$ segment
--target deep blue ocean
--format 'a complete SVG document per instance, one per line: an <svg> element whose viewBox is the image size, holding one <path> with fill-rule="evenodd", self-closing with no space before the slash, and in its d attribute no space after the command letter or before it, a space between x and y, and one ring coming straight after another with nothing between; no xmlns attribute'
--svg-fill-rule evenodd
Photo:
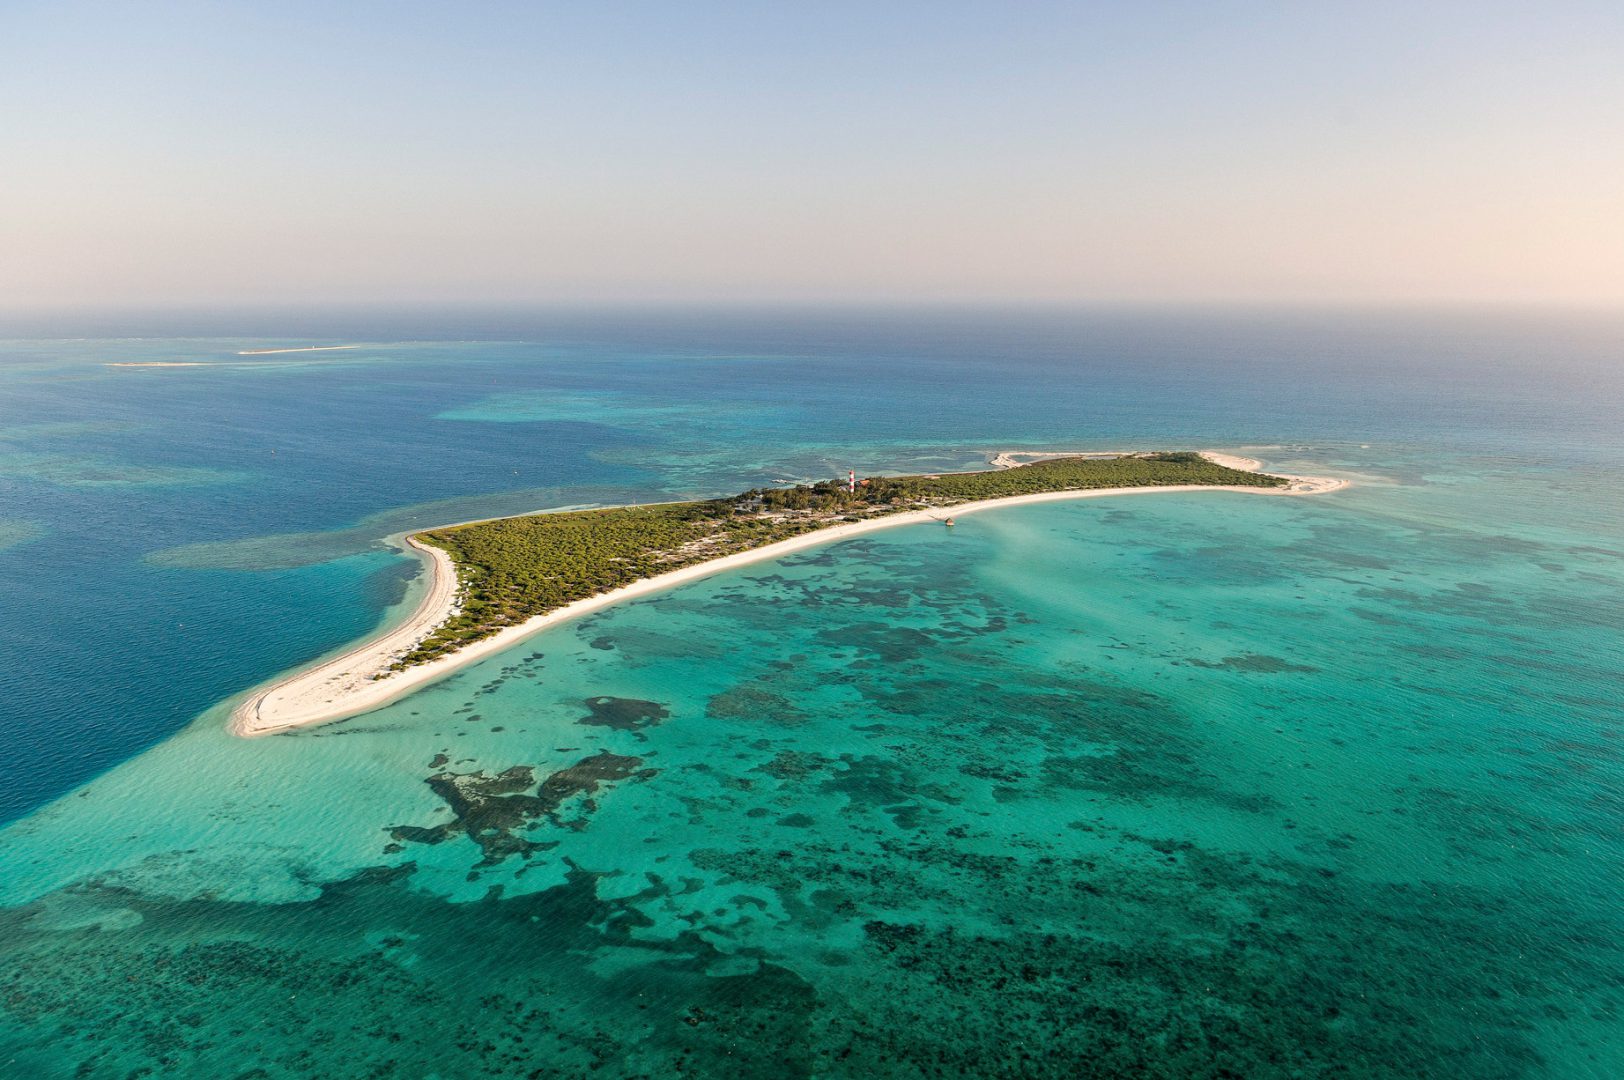
<svg viewBox="0 0 1624 1080"><path fill-rule="evenodd" d="M0 905L0 1076L1324 1076L1609 1077L1624 1070L1624 318L1591 313L747 311L55 317L1 328L0 448ZM411 597L419 567L380 542L400 530L528 510L730 493L778 479L967 468L1011 449L1235 449L1284 470L1351 478L1348 491L1304 500L1203 493L1054 504L978 515L950 535L902 528L730 573L551 631L375 714L283 737L244 742L222 733L225 700L370 631ZM317 343L346 351L241 355Z"/></svg>

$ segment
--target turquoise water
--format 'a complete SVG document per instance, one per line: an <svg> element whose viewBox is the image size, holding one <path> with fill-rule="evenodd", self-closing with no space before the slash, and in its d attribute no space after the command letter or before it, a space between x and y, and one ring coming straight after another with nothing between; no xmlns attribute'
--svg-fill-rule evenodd
<svg viewBox="0 0 1624 1080"><path fill-rule="evenodd" d="M74 566L90 598L0 611L0 628L58 667L12 665L9 769L43 795L0 838L0 1074L22 1076L1306 1076L1608 1077L1624 1073L1624 766L1619 745L1624 659L1624 517L1617 493L1618 335L1584 328L1151 322L980 326L954 347L937 324L695 326L647 323L689 345L658 350L629 332L534 345L420 342L318 367L105 370L104 359L229 356L220 341L33 343L13 346L5 377L37 433L3 445L8 586L49 597L49 576ZM1353 477L1354 489L1317 499L1161 494L1027 507L966 517L956 529L902 527L716 577L560 627L378 712L337 725L248 743L223 734L223 697L366 629L407 597L409 566L370 545L388 530L520 504L567 505L819 474L836 461L909 468L971 463L988 445L1247 445L1276 466ZM403 464L388 438L410 429L444 456ZM65 702L64 644L86 655L85 692ZM74 733L95 727L106 764L88 766ZM861 378L866 403L843 413L833 386ZM83 620L98 598L121 612L102 627ZM276 465L242 426L276 435ZM1300 385L1264 394L1296 361Z"/></svg>

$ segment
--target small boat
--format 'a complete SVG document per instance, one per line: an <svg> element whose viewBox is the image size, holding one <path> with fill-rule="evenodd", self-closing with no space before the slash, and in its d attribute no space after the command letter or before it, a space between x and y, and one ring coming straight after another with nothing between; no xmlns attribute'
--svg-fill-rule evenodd
<svg viewBox="0 0 1624 1080"><path fill-rule="evenodd" d="M953 518L947 518L944 522L945 526L950 528L954 526L955 522Z"/></svg>

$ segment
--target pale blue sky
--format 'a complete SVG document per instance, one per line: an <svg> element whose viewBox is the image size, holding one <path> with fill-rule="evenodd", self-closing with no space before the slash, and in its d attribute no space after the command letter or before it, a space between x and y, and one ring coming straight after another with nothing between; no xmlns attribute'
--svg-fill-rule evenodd
<svg viewBox="0 0 1624 1080"><path fill-rule="evenodd" d="M288 302L869 301L901 300L1624 303L1624 5L1613 3L882 4L101 3L0 1L0 306Z"/></svg>

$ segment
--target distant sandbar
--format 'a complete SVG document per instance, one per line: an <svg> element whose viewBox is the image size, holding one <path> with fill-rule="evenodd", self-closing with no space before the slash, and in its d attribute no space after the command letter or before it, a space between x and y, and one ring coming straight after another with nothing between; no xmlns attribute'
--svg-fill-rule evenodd
<svg viewBox="0 0 1624 1080"><path fill-rule="evenodd" d="M241 350L236 354L243 356L325 351L337 351L361 348L361 345L339 345L337 346L318 346Z"/></svg>

